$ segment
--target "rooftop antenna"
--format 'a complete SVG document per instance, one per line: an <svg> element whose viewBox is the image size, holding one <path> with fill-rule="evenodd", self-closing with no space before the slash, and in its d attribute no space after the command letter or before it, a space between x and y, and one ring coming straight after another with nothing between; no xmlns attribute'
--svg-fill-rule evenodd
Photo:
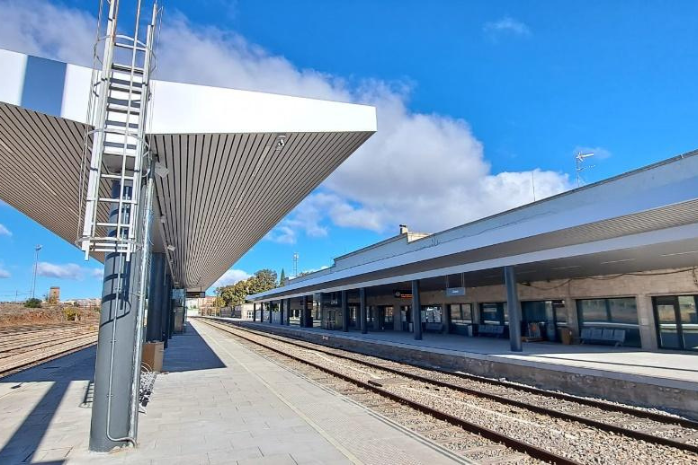
<svg viewBox="0 0 698 465"><path fill-rule="evenodd" d="M298 252L295 252L293 255L293 263L294 277L298 277L298 262L299 256Z"/></svg>
<svg viewBox="0 0 698 465"><path fill-rule="evenodd" d="M584 183L581 175L582 171L589 169L594 167L595 165L584 166L585 158L593 157L594 153L588 153L584 154L580 150L575 157L576 165L576 177L577 187L581 187Z"/></svg>

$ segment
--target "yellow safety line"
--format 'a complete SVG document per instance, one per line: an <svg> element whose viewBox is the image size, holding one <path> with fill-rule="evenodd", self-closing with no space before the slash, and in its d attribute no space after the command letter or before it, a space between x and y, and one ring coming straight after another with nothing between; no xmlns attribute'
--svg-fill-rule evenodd
<svg viewBox="0 0 698 465"><path fill-rule="evenodd" d="M248 368L247 366L224 347L214 338L212 338L214 343L217 345L226 353L249 373L259 380L263 385L307 423L344 455L348 459L355 464L362 464L364 463L341 444L337 442L334 438L321 427L292 404L279 392L257 374ZM207 335L211 338L211 334Z"/></svg>

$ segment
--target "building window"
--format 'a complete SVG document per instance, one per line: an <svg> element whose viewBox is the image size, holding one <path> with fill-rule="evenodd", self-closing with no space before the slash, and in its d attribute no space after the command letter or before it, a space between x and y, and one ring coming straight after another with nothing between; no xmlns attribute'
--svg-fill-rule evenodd
<svg viewBox="0 0 698 465"><path fill-rule="evenodd" d="M580 329L590 328L593 329L621 329L625 330L625 341L623 345L631 347L641 347L636 302L634 298L613 298L611 299L586 299L577 301L579 311Z"/></svg>
<svg viewBox="0 0 698 465"><path fill-rule="evenodd" d="M441 306L422 306L422 310L421 315L422 322L433 323L442 323L442 315Z"/></svg>
<svg viewBox="0 0 698 465"><path fill-rule="evenodd" d="M466 303L464 304L449 304L450 320L452 324L473 324L472 307L472 303Z"/></svg>
<svg viewBox="0 0 698 465"><path fill-rule="evenodd" d="M508 315L506 315L506 303L498 302L500 303L482 303L480 307L481 323L488 325L503 325L508 323Z"/></svg>
<svg viewBox="0 0 698 465"><path fill-rule="evenodd" d="M692 295L682 296L663 296L653 298L656 325L659 338L659 346L664 349L673 349L698 351L698 314L697 307L698 296Z"/></svg>

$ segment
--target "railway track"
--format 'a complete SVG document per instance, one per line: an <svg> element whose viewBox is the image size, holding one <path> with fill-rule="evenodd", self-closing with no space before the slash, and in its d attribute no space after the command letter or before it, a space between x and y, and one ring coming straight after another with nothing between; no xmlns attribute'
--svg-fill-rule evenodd
<svg viewBox="0 0 698 465"><path fill-rule="evenodd" d="M48 327L27 326L16 330L2 331L2 343L0 343L0 378L2 378L29 368L81 350L95 344L97 339L96 325L52 325Z"/></svg>
<svg viewBox="0 0 698 465"><path fill-rule="evenodd" d="M696 463L698 459L698 423L683 419L619 405L523 387L510 383L497 384L492 380L474 379L468 375L433 370L353 353L239 327L208 320L208 324L232 333L238 337L303 363L310 363L318 369L332 372L333 376L347 376L356 385L392 399L474 432L483 428L480 434L539 460L557 463L595 463L602 456L604 463Z"/></svg>

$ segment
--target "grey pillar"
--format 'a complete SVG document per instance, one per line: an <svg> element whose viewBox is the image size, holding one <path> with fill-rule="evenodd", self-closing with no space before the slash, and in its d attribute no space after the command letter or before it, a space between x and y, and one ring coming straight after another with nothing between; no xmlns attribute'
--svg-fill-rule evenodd
<svg viewBox="0 0 698 465"><path fill-rule="evenodd" d="M256 322L256 316L257 304L255 303L253 303L253 322Z"/></svg>
<svg viewBox="0 0 698 465"><path fill-rule="evenodd" d="M347 297L347 290L343 290L341 293L341 297L342 319L342 332L348 332L349 328L349 317Z"/></svg>
<svg viewBox="0 0 698 465"><path fill-rule="evenodd" d="M506 266L504 270L505 285L507 294L507 309L509 317L509 328L511 351L518 352L522 352L521 331L521 310L518 295L515 271L512 266Z"/></svg>
<svg viewBox="0 0 698 465"><path fill-rule="evenodd" d="M367 315L366 296L366 292L365 288L360 288L359 293L360 291L360 326L362 334L367 334L368 331L367 326Z"/></svg>
<svg viewBox="0 0 698 465"><path fill-rule="evenodd" d="M284 325L284 299L280 299L282 300L279 300L279 325Z"/></svg>
<svg viewBox="0 0 698 465"><path fill-rule="evenodd" d="M164 347L168 348L169 330L169 317L171 310L172 282L170 274L168 270L165 277L166 281L165 293L161 302L161 308L160 313L161 317L160 334L159 340L164 342Z"/></svg>
<svg viewBox="0 0 698 465"><path fill-rule="evenodd" d="M412 280L412 318L414 333L414 340L422 340L421 310L421 305L419 293L419 280Z"/></svg>
<svg viewBox="0 0 698 465"><path fill-rule="evenodd" d="M286 325L290 325L291 311L291 300L289 297L286 301L286 319L285 323Z"/></svg>
<svg viewBox="0 0 698 465"><path fill-rule="evenodd" d="M443 307L442 316L442 322L444 326L443 329L443 334L448 334L450 331L451 316L450 311L449 305L448 303L444 303L442 309Z"/></svg>
<svg viewBox="0 0 698 465"><path fill-rule="evenodd" d="M166 262L165 255L161 253L152 254L151 262L150 285L148 299L148 307L146 333L146 341L161 341L162 337L162 311L164 306L162 301L166 296L166 283L165 272Z"/></svg>
<svg viewBox="0 0 698 465"><path fill-rule="evenodd" d="M273 321L273 301L269 301L271 302L268 302L268 314L269 312L268 322L271 324Z"/></svg>
<svg viewBox="0 0 698 465"><path fill-rule="evenodd" d="M393 330L401 332L403 331L403 327L402 314L400 302L396 301L393 306ZM378 307L373 307L376 308Z"/></svg>
<svg viewBox="0 0 698 465"><path fill-rule="evenodd" d="M139 395L133 388L134 359L137 355L136 342L140 252L132 255L130 261L126 261L125 253L110 253L105 255L104 264L104 273L100 320L94 379L94 388L89 447L90 451L105 452L128 443L124 438L130 435L131 409L131 397ZM111 210L109 222L117 223L118 205ZM112 187L112 198L118 198L120 194L119 184L115 182ZM110 231L110 236L114 236L116 231Z"/></svg>
<svg viewBox="0 0 698 465"><path fill-rule="evenodd" d="M307 301L306 296L302 296L301 299L301 304L300 323L300 327L307 327L306 314Z"/></svg>

